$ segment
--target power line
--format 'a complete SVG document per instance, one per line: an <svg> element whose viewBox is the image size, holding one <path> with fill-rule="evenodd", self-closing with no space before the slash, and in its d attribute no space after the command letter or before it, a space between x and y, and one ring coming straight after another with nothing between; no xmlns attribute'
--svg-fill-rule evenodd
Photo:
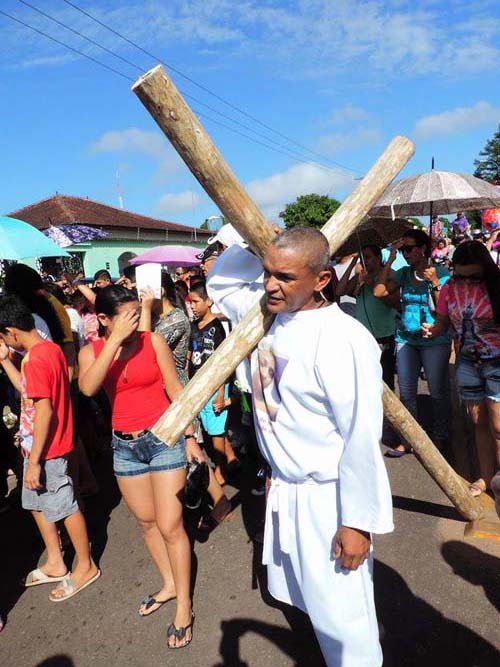
<svg viewBox="0 0 500 667"><path fill-rule="evenodd" d="M102 67L107 70L124 78L129 82L134 83L134 79L97 59L57 39L45 32L0 9L0 14L6 17L62 46ZM195 111L198 115L205 118L214 123L223 127L232 132L268 149L284 155L297 162L301 162L305 164L313 164L322 169L330 172L334 170L319 163L308 160L301 159L292 154L292 149L287 148L283 150L267 144L235 129L221 122L198 110Z"/></svg>
<svg viewBox="0 0 500 667"><path fill-rule="evenodd" d="M113 51L91 38L33 5L25 0L17 0L22 4L30 8L39 14L53 22L113 56L142 73L143 67ZM278 142L271 138L257 131L253 128L239 121L211 106L194 96L180 89L180 91L186 98L190 99L242 128L251 132L263 139L285 150L301 159L311 160L308 156ZM241 136L252 138L240 132ZM222 127L228 127L223 124L219 123Z"/></svg>
<svg viewBox="0 0 500 667"><path fill-rule="evenodd" d="M294 150L275 141L269 137L257 132L252 128L222 113L193 96L181 91L187 97L236 124L252 132L279 147L278 149L219 121L196 109L197 114L222 127L257 144L286 156L293 160L307 164L312 164L327 171L333 171L331 167L325 166ZM0 10L0 13L28 28L66 48L88 59L106 69L124 78L133 83L134 79L79 50L59 40L27 23ZM30 7L44 16L81 37L112 55L116 56L128 64L142 71L140 66L122 57L93 40L40 10L24 0L18 0L23 4Z"/></svg>
<svg viewBox="0 0 500 667"><path fill-rule="evenodd" d="M349 171L356 173L359 171L335 161L311 149L265 123L222 97L208 88L182 72L182 71L167 63L124 35L69 0L62 0L68 5L103 27L152 59L156 62L160 62L166 67L197 87L215 98L235 111L245 116L249 119L300 148L317 157Z"/></svg>
<svg viewBox="0 0 500 667"><path fill-rule="evenodd" d="M11 15L0 9L0 14L18 23L47 38L61 46L67 48L75 53L88 59L114 73L132 82L133 82L133 79L115 69L85 53L57 39L33 26L24 22L20 19Z"/></svg>
<svg viewBox="0 0 500 667"><path fill-rule="evenodd" d="M284 150L289 152L278 151L289 157L292 154L310 162L310 157L278 142L264 134L209 105L196 97L180 89L180 91L186 98L190 99L229 121ZM17 0L22 4L29 8L65 29L80 37L86 41L134 68L142 73L143 69L140 65L131 61L72 27L50 15L25 0ZM239 135L251 139L253 138L240 132ZM269 148L273 148L259 141L258 143ZM218 124L228 129L232 129L222 123ZM318 162L314 163L321 166Z"/></svg>

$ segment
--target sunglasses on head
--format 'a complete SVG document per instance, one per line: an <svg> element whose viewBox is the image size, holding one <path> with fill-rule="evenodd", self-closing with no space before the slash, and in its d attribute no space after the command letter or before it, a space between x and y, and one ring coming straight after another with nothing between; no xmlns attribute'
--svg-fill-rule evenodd
<svg viewBox="0 0 500 667"><path fill-rule="evenodd" d="M408 253L412 252L413 249L420 246L416 245L404 245L399 248L400 252L403 253Z"/></svg>

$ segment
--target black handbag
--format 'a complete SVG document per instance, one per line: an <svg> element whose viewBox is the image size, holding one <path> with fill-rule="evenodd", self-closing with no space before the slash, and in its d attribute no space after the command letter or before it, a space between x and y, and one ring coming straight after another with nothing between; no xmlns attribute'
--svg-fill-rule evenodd
<svg viewBox="0 0 500 667"><path fill-rule="evenodd" d="M183 498L184 504L186 508L194 510L200 506L202 499L208 488L209 484L209 471L207 463L204 461L200 462L195 459L188 464L186 481Z"/></svg>

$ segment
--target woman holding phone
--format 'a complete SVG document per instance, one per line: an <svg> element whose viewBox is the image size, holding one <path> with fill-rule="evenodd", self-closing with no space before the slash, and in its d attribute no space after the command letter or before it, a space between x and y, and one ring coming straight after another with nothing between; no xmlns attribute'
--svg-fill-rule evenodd
<svg viewBox="0 0 500 667"><path fill-rule="evenodd" d="M129 508L138 521L147 547L163 581L161 589L143 600L139 612L142 617L154 612L170 599L177 598L177 609L175 617L167 632L168 648L182 648L191 642L194 617L190 595L191 554L189 541L183 526L181 499L186 477L186 460L203 457L190 427L174 446L168 446L153 434L151 429L182 389L170 350L161 335L149 332L139 332L139 303L134 293L121 286L110 286L100 290L96 297L95 310L105 336L82 348L79 358L80 373L79 380L80 390L87 396L95 396L102 386L108 395L112 409L114 468L120 490Z"/></svg>
<svg viewBox="0 0 500 667"><path fill-rule="evenodd" d="M444 266L433 267L429 265L431 249L431 239L423 230L412 229L407 231L402 239L392 245L389 257L379 274L372 293L377 297L383 299L390 295L399 295L401 317L396 333L396 361L401 401L417 419L417 395L420 370L424 368L432 404L432 420L431 435L436 445L445 452L448 447L449 410L450 412L448 365L451 347L450 337L446 333L431 339L424 337L421 324L427 323L434 324L437 299L442 286L449 277L449 273ZM391 273L391 268L399 250L409 265ZM396 450L402 455L408 451L402 445Z"/></svg>

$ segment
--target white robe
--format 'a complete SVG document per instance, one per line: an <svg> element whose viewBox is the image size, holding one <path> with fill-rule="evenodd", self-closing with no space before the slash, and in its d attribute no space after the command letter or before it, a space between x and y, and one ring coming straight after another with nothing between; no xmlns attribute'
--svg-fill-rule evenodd
<svg viewBox="0 0 500 667"><path fill-rule="evenodd" d="M272 470L273 479L267 503L263 558L268 570L269 591L279 600L297 606L309 614L327 663L329 667L378 667L382 662L373 597L372 557L355 571L343 571L332 557L333 537L341 524L378 534L393 530L390 487L380 449L382 422L382 385L379 348L371 335L362 325L333 305L321 309L279 314L253 354L251 361L255 426L259 445ZM220 310L237 323L263 290L255 282L262 269L260 261L247 251L234 246L223 254L212 269L208 284L209 294Z"/></svg>

